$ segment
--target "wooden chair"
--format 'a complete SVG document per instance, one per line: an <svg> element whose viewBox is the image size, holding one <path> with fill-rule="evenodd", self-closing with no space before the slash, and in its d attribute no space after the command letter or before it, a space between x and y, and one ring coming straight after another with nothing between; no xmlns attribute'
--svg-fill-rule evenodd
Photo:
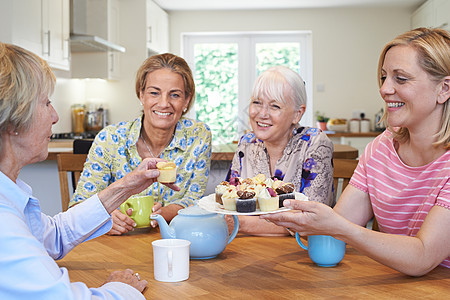
<svg viewBox="0 0 450 300"><path fill-rule="evenodd" d="M339 197L344 190L347 186L354 172L359 161L355 159L333 159L333 167L334 165L333 172L334 184L336 196ZM378 226L377 222L375 218L373 219L372 229L378 231Z"/></svg>
<svg viewBox="0 0 450 300"><path fill-rule="evenodd" d="M74 189L71 182L69 186L68 174L72 173L76 183L78 182L86 160L88 154L80 154L62 153L57 155L57 162L59 175L61 194L62 211L67 211L70 200L70 188Z"/></svg>

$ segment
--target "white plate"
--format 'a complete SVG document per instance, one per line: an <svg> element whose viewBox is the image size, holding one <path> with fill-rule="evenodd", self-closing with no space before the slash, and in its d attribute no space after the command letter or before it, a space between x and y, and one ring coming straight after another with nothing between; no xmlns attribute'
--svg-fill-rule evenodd
<svg viewBox="0 0 450 300"><path fill-rule="evenodd" d="M284 207L274 211L263 212L258 209L254 212L242 213L240 212L227 210L223 208L223 206L215 201L215 194L211 194L198 200L198 206L210 212L218 213L228 215L252 215L254 216L259 215L276 213L291 210L291 209ZM303 194L295 192L295 198L298 200L308 201L308 198Z"/></svg>

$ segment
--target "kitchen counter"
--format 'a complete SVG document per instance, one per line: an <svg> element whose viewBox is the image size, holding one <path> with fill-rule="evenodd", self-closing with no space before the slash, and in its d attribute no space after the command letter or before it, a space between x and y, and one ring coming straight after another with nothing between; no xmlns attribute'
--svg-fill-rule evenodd
<svg viewBox="0 0 450 300"><path fill-rule="evenodd" d="M336 137L375 137L382 133L382 131L358 133L344 132L342 132L326 131L327 136L331 138Z"/></svg>
<svg viewBox="0 0 450 300"><path fill-rule="evenodd" d="M212 146L212 150L211 161L231 161L234 155L235 149L236 151L237 144L233 143L234 144L214 145ZM56 155L59 153L71 153L73 148L73 140L54 140L49 143L49 155L47 160L56 160ZM358 151L356 148L346 145L334 144L334 157L339 158L354 159L358 157Z"/></svg>

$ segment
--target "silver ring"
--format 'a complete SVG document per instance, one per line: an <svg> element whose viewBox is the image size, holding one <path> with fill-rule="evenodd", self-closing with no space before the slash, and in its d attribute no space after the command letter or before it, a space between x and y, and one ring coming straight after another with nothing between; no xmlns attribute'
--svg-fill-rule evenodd
<svg viewBox="0 0 450 300"><path fill-rule="evenodd" d="M136 276L137 280L140 281L141 279L139 273L135 273L134 276Z"/></svg>

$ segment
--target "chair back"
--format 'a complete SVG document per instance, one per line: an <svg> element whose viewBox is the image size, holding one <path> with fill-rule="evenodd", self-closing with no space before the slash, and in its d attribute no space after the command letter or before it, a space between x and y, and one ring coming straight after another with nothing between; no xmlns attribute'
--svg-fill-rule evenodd
<svg viewBox="0 0 450 300"><path fill-rule="evenodd" d="M358 160L354 159L333 159L333 171L334 185L337 199L347 186L358 164ZM375 218L373 218L372 223L372 229L378 231L378 224Z"/></svg>
<svg viewBox="0 0 450 300"><path fill-rule="evenodd" d="M348 184L355 170L359 160L353 159L339 159L333 158L333 170L334 186L336 190L336 195L340 195L345 188Z"/></svg>
<svg viewBox="0 0 450 300"><path fill-rule="evenodd" d="M74 190L71 182L69 186L68 174L72 174L75 182L78 182L86 160L88 154L78 154L66 153L57 154L57 162L59 175L61 194L62 211L67 211L70 200L70 189Z"/></svg>

